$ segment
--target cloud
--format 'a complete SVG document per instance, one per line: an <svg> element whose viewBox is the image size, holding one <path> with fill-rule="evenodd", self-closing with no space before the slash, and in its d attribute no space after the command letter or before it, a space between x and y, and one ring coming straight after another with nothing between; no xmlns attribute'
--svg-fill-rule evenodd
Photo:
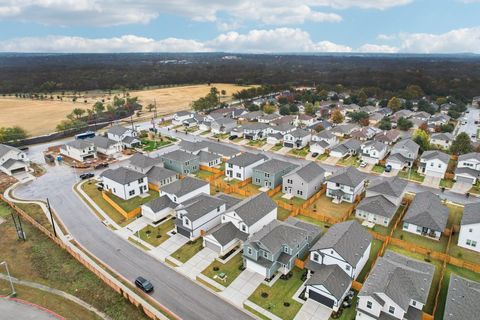
<svg viewBox="0 0 480 320"><path fill-rule="evenodd" d="M399 49L395 47L386 45L368 44L363 44L358 50L358 52L371 53L396 53L400 50Z"/></svg>

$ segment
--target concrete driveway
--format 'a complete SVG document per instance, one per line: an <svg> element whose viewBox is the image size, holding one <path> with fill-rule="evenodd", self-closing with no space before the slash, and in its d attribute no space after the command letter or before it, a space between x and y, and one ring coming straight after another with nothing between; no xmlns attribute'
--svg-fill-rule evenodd
<svg viewBox="0 0 480 320"><path fill-rule="evenodd" d="M188 242L187 238L177 233L168 239L156 248L150 251L149 250L150 254L162 261L165 261L166 257L170 256L171 254Z"/></svg>
<svg viewBox="0 0 480 320"><path fill-rule="evenodd" d="M392 177L397 176L400 171L399 169L393 169L389 172L384 172L380 175L382 176L387 177Z"/></svg>
<svg viewBox="0 0 480 320"><path fill-rule="evenodd" d="M309 298L303 305L293 320L329 320L332 310L325 306Z"/></svg>
<svg viewBox="0 0 480 320"><path fill-rule="evenodd" d="M196 279L197 275L201 273L204 269L210 265L218 255L218 253L209 248L204 248L201 250L189 260L177 269L191 279Z"/></svg>
<svg viewBox="0 0 480 320"><path fill-rule="evenodd" d="M292 148L287 147L283 147L276 152L277 153L283 155L287 154L291 149L292 151Z"/></svg>
<svg viewBox="0 0 480 320"><path fill-rule="evenodd" d="M468 183L462 182L455 182L452 188L451 189L452 192L463 194L467 193L472 187L472 185Z"/></svg>
<svg viewBox="0 0 480 320"><path fill-rule="evenodd" d="M423 182L422 183L423 186L431 187L436 188L439 186L441 178L439 177L429 176L425 176L425 178Z"/></svg>
<svg viewBox="0 0 480 320"><path fill-rule="evenodd" d="M243 302L248 299L248 298L264 280L263 276L255 272L244 270L224 291L219 294L232 303L238 306L243 306Z"/></svg>
<svg viewBox="0 0 480 320"><path fill-rule="evenodd" d="M341 158L329 156L328 158L323 161L323 163L331 165L335 165L340 159Z"/></svg>
<svg viewBox="0 0 480 320"><path fill-rule="evenodd" d="M366 166L362 168L360 165L358 168L358 170L362 172L369 173L370 173L374 166L373 164L367 164Z"/></svg>
<svg viewBox="0 0 480 320"><path fill-rule="evenodd" d="M275 145L271 144L268 144L268 143L266 144L261 147L260 146L260 150L265 151L269 150Z"/></svg>

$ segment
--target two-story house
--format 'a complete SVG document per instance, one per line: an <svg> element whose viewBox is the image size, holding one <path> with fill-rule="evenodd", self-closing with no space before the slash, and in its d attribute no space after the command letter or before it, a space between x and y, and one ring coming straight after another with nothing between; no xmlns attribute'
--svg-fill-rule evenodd
<svg viewBox="0 0 480 320"><path fill-rule="evenodd" d="M240 155L230 159L226 161L225 168L225 176L231 179L236 179L242 181L252 177L253 172L253 168L263 163L269 158L262 154L256 154L245 152Z"/></svg>
<svg viewBox="0 0 480 320"><path fill-rule="evenodd" d="M377 128L369 126L365 127L363 127L355 129L351 134L351 137L358 140L362 141L366 141L372 139L377 133L381 132L381 130Z"/></svg>
<svg viewBox="0 0 480 320"><path fill-rule="evenodd" d="M176 150L171 152L163 154L161 157L164 167L168 169L172 170L184 175L189 174L193 174L199 171L200 161L200 156L196 155L180 150Z"/></svg>
<svg viewBox="0 0 480 320"><path fill-rule="evenodd" d="M449 214L449 209L442 202L438 195L428 191L417 193L414 199L411 203L403 219L403 230L409 232L434 239L439 240L446 227Z"/></svg>
<svg viewBox="0 0 480 320"><path fill-rule="evenodd" d="M258 165L253 168L252 177L252 183L263 188L273 189L282 183L282 179L284 175L288 173L298 167L292 163L276 159L272 159Z"/></svg>
<svg viewBox="0 0 480 320"><path fill-rule="evenodd" d="M105 171L101 174L102 181L104 185L104 189L116 196L124 200L128 200L135 197L145 193L149 191L148 178L143 174L139 172L123 167L119 167L115 169L109 169Z"/></svg>
<svg viewBox="0 0 480 320"><path fill-rule="evenodd" d="M301 167L283 176L283 180L282 185L283 193L306 200L316 193L320 190L324 181L325 175L325 170L321 166L314 162L309 162L308 164Z"/></svg>
<svg viewBox="0 0 480 320"><path fill-rule="evenodd" d="M345 124L341 124L336 126L330 130L332 133L338 137L345 137L350 135L355 129L359 128L359 126L355 124L349 123Z"/></svg>
<svg viewBox="0 0 480 320"><path fill-rule="evenodd" d="M323 154L328 150L329 150L334 146L338 144L338 140L336 136L329 131L325 130L324 130L319 133L315 135L313 135L311 140L310 147L310 151L313 153L317 152L315 153Z"/></svg>
<svg viewBox="0 0 480 320"><path fill-rule="evenodd" d="M466 279L453 273L450 276L447 297L446 295L444 314L443 320L454 320L477 319L480 312L480 305L478 299L480 292L480 283L478 282Z"/></svg>
<svg viewBox="0 0 480 320"><path fill-rule="evenodd" d="M470 184L475 184L480 178L480 153L473 152L465 154L459 156L458 159L457 167L455 171L455 181Z"/></svg>
<svg viewBox="0 0 480 320"><path fill-rule="evenodd" d="M392 145L400 139L400 131L395 129L391 129L391 130L384 131L379 133L375 135L374 140L375 141L381 142L388 145Z"/></svg>
<svg viewBox="0 0 480 320"><path fill-rule="evenodd" d="M247 270L259 273L267 279L272 278L277 271L283 274L287 274L294 266L296 258L302 259L305 254L307 254L311 246L319 238L321 231L318 227L294 218L290 217L285 221L273 220L251 236L244 244L243 254L244 266Z"/></svg>
<svg viewBox="0 0 480 320"><path fill-rule="evenodd" d="M214 134L222 134L229 133L235 128L237 124L235 120L231 118L220 118L211 122L211 132Z"/></svg>
<svg viewBox="0 0 480 320"><path fill-rule="evenodd" d="M332 198L333 203L339 203L343 201L351 203L355 202L356 198L365 190L365 182L367 179L367 175L359 171L353 167L345 167L347 168L342 168L327 178L327 185L326 196Z"/></svg>
<svg viewBox="0 0 480 320"><path fill-rule="evenodd" d="M283 140L283 146L286 147L298 149L301 149L307 146L311 139L311 135L309 131L302 129L297 129L284 135Z"/></svg>
<svg viewBox="0 0 480 320"><path fill-rule="evenodd" d="M88 139L85 140L92 143L93 143L94 146L97 153L108 157L112 158L118 155L122 152L123 148L123 144L120 142L101 136L95 136L95 137Z"/></svg>
<svg viewBox="0 0 480 320"><path fill-rule="evenodd" d="M129 162L128 167L133 170L137 171L143 174L147 174L154 166L163 166L161 158L157 157L158 158L153 158L146 155L139 153L135 153L129 160Z"/></svg>
<svg viewBox="0 0 480 320"><path fill-rule="evenodd" d="M165 168L160 166L155 166L150 169L146 173L148 180L149 184L149 188L157 191L164 186L178 180L180 175L176 172Z"/></svg>
<svg viewBox="0 0 480 320"><path fill-rule="evenodd" d="M422 310L427 302L435 270L435 265L401 255L391 250L387 250L383 257L379 257L358 295L358 301L356 319L361 320L400 319L398 320L411 319L422 319Z"/></svg>
<svg viewBox="0 0 480 320"><path fill-rule="evenodd" d="M432 134L430 138L430 143L431 145L435 145L442 148L443 149L449 149L454 139L454 136L450 133L435 133L437 134Z"/></svg>
<svg viewBox="0 0 480 320"><path fill-rule="evenodd" d="M194 117L194 113L187 111L180 111L176 113L175 113L172 120L172 124L175 125L182 125L184 121L188 120L189 119L193 119Z"/></svg>
<svg viewBox="0 0 480 320"><path fill-rule="evenodd" d="M130 128L126 128L118 125L115 125L110 128L107 132L107 137L112 140L119 142L125 147L134 147L140 145L140 140L137 139L137 133L134 129Z"/></svg>
<svg viewBox="0 0 480 320"><path fill-rule="evenodd" d="M392 149L389 157L387 158L386 163L387 167L389 165L395 170L401 170L405 168L411 168L418 156L419 149L419 145L411 139L404 139L395 144Z"/></svg>
<svg viewBox="0 0 480 320"><path fill-rule="evenodd" d="M165 185L160 190L160 196L167 196L175 203L179 204L203 193L210 194L210 185L208 181L186 176L184 179L179 179L175 181Z"/></svg>
<svg viewBox="0 0 480 320"><path fill-rule="evenodd" d="M241 127L243 134L243 138L249 140L258 140L265 139L267 135L266 133L268 128L269 128L269 125L265 123L261 123L256 122L252 123L247 123L242 125Z"/></svg>
<svg viewBox="0 0 480 320"><path fill-rule="evenodd" d="M348 221L335 224L329 228L327 232L313 245L310 251L309 259L306 266L309 271L306 284L306 297L316 301L336 311L338 310L351 287L352 281L356 279L364 267L369 258L371 249L372 235L357 222L353 220Z"/></svg>
<svg viewBox="0 0 480 320"><path fill-rule="evenodd" d="M367 141L361 145L361 160L369 164L377 164L386 157L387 153L388 153L389 149L387 145L377 141Z"/></svg>
<svg viewBox="0 0 480 320"><path fill-rule="evenodd" d="M366 197L362 199L356 208L356 218L367 221L371 223L378 224L387 227L389 226L406 193L407 181L398 177L393 177L391 178L379 178L372 181L366 190Z"/></svg>
<svg viewBox="0 0 480 320"><path fill-rule="evenodd" d="M361 151L361 147L362 143L358 140L354 139L349 139L333 147L330 152L330 156L333 157L341 158L349 156L353 156L357 154Z"/></svg>
<svg viewBox="0 0 480 320"><path fill-rule="evenodd" d="M60 154L68 157L80 162L96 159L97 157L97 153L94 145L92 142L84 140L75 140L71 141L60 147Z"/></svg>
<svg viewBox="0 0 480 320"><path fill-rule="evenodd" d="M460 227L458 242L458 246L479 252L480 252L480 203L470 203L465 205Z"/></svg>
<svg viewBox="0 0 480 320"><path fill-rule="evenodd" d="M419 173L424 174L428 177L443 178L447 169L450 158L449 154L436 150L432 150L430 151L426 151L421 155L418 170Z"/></svg>
<svg viewBox="0 0 480 320"><path fill-rule="evenodd" d="M0 171L1 171L11 176L17 173L27 172L29 169L28 159L26 153L17 148L2 144L0 144Z"/></svg>

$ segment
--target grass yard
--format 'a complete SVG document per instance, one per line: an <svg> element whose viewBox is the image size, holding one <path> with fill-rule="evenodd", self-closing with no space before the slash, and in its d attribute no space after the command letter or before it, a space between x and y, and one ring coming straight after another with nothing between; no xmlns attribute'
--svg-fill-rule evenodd
<svg viewBox="0 0 480 320"><path fill-rule="evenodd" d="M285 195L283 194L285 193L279 192L277 194L276 193L272 199L276 201L277 200L296 206L301 206L306 200L296 197L289 199L281 198Z"/></svg>
<svg viewBox="0 0 480 320"><path fill-rule="evenodd" d="M197 178L201 179L206 180L210 177L213 176L213 173L205 170L199 170L195 175Z"/></svg>
<svg viewBox="0 0 480 320"><path fill-rule="evenodd" d="M448 209L449 207L450 213L447 223L447 228L449 228L453 225L460 225L463 214L463 207L455 205L449 204L447 204Z"/></svg>
<svg viewBox="0 0 480 320"><path fill-rule="evenodd" d="M305 216L300 214L295 217L296 218L304 221L315 225L321 228L322 230L322 234L323 234L327 231L330 226L330 225L326 223L315 219L311 217Z"/></svg>
<svg viewBox="0 0 480 320"><path fill-rule="evenodd" d="M349 156L350 157L342 158L337 162L337 164L350 167L359 167L360 163L360 162L357 157Z"/></svg>
<svg viewBox="0 0 480 320"><path fill-rule="evenodd" d="M220 134L221 133L213 135L214 138L222 140L227 139L230 135L228 133Z"/></svg>
<svg viewBox="0 0 480 320"><path fill-rule="evenodd" d="M16 206L26 212L39 223L43 226L53 231L52 225L47 217L44 212L39 205L35 204L23 203L15 203Z"/></svg>
<svg viewBox="0 0 480 320"><path fill-rule="evenodd" d="M457 245L459 236L459 233L455 233L452 238L448 254L455 258L462 259L466 261L478 264L480 264L480 253L464 248L461 247Z"/></svg>
<svg viewBox="0 0 480 320"><path fill-rule="evenodd" d="M445 253L447 248L448 241L448 237L442 235L438 241L433 239L418 235L402 230L402 223L399 223L399 225L393 234L393 237L409 242L411 244L422 247L429 250L434 251Z"/></svg>
<svg viewBox="0 0 480 320"><path fill-rule="evenodd" d="M280 143L275 144L271 149L270 147L269 151L275 152L281 149L284 146Z"/></svg>
<svg viewBox="0 0 480 320"><path fill-rule="evenodd" d="M301 157L306 157L309 152L309 146L307 146L301 149L293 149L288 152L290 154Z"/></svg>
<svg viewBox="0 0 480 320"><path fill-rule="evenodd" d="M255 147L259 147L257 148L264 146L266 144L266 140L252 140L248 142L247 145Z"/></svg>
<svg viewBox="0 0 480 320"><path fill-rule="evenodd" d="M437 292L440 280L442 265L441 261L433 260L429 261L426 257L420 254L411 252L402 248L390 245L386 248L388 249L409 257L412 258L433 264L435 267L435 272L432 281L432 283L426 305L424 311L430 314L432 314L435 301L435 297Z"/></svg>
<svg viewBox="0 0 480 320"><path fill-rule="evenodd" d="M112 319L148 319L141 311L114 291L65 251L59 247L46 236L25 221L21 222L27 237L27 241L18 241L14 225L11 218L7 217L7 222L0 225L0 233L2 237L0 244L1 259L7 261L13 277L38 283L70 293L95 307L106 314ZM55 311L69 319L98 319L90 317L91 313L72 305L68 301L28 288L16 286L19 291L19 297L39 304ZM5 293L4 286L0 282L0 295Z"/></svg>
<svg viewBox="0 0 480 320"><path fill-rule="evenodd" d="M330 156L326 153L324 153L320 155L317 157L318 162L319 161L323 161L325 160Z"/></svg>
<svg viewBox="0 0 480 320"><path fill-rule="evenodd" d="M373 240L369 258L366 263L365 266L357 278L357 281L364 283L367 273L371 270L373 262L376 260L378 253L380 250L383 244L384 243L380 240L374 239L376 240Z"/></svg>
<svg viewBox="0 0 480 320"><path fill-rule="evenodd" d="M147 242L153 246L158 246L168 239L169 239L167 232L171 231L174 227L174 219L169 219L154 227L148 225L139 232L140 237L143 241Z"/></svg>
<svg viewBox="0 0 480 320"><path fill-rule="evenodd" d="M300 309L302 305L298 302L292 299L293 296L303 283L302 278L301 280L304 271L296 267L292 270L293 276L288 280L278 279L276 283L271 287L261 284L249 298L249 300L281 318L287 320L293 319ZM269 295L267 297L263 297L261 293ZM285 303L290 304L285 307Z"/></svg>
<svg viewBox="0 0 480 320"><path fill-rule="evenodd" d="M424 181L425 176L424 176L420 174L416 171L416 168L412 168L414 169L405 170L407 171L403 170L399 171L398 176L401 178L418 182L420 182L420 183Z"/></svg>
<svg viewBox="0 0 480 320"><path fill-rule="evenodd" d="M2 202L0 202L0 217L5 217L11 214L11 208L6 204Z"/></svg>
<svg viewBox="0 0 480 320"><path fill-rule="evenodd" d="M480 182L477 182L469 191L469 193L480 195Z"/></svg>
<svg viewBox="0 0 480 320"><path fill-rule="evenodd" d="M449 188L449 189L453 187L454 181L451 179L441 179L440 183L440 187Z"/></svg>
<svg viewBox="0 0 480 320"><path fill-rule="evenodd" d="M206 135L210 133L212 131L210 130L205 130L207 131L203 131L199 134L202 135Z"/></svg>
<svg viewBox="0 0 480 320"><path fill-rule="evenodd" d="M243 190L247 190L253 193L254 194L256 194L260 192L259 189L262 187L253 184L251 183L247 184L244 186L240 188Z"/></svg>
<svg viewBox="0 0 480 320"><path fill-rule="evenodd" d="M320 198L307 208L313 211L320 214L337 218L343 217L349 211L353 204L345 202L338 204L334 204L331 198L328 198L324 193Z"/></svg>
<svg viewBox="0 0 480 320"><path fill-rule="evenodd" d="M143 204L148 202L154 199L159 197L159 193L158 192L153 190L149 190L148 192L149 196L144 198L139 196L137 196L133 198L128 200L124 200L110 193L108 195L111 199L123 209L127 212L129 212L139 207Z"/></svg>
<svg viewBox="0 0 480 320"><path fill-rule="evenodd" d="M283 221L287 219L290 216L291 212L286 209L279 207L278 206L277 213L277 219Z"/></svg>
<svg viewBox="0 0 480 320"><path fill-rule="evenodd" d="M374 165L374 166L371 171L377 173L381 174L384 173L385 169L385 167L380 165Z"/></svg>
<svg viewBox="0 0 480 320"><path fill-rule="evenodd" d="M142 139L142 150L145 151L150 152L161 148L167 146L171 144L171 141L169 140L163 140L159 141L155 140Z"/></svg>
<svg viewBox="0 0 480 320"><path fill-rule="evenodd" d="M187 242L187 243L178 249L173 253L170 255L179 261L183 263L187 262L190 259L202 249L202 239L195 239L197 240Z"/></svg>
<svg viewBox="0 0 480 320"><path fill-rule="evenodd" d="M356 307L358 298L356 293L353 299L352 298L352 303L351 307L344 309L346 308L344 308L340 317L335 320L351 320L355 319L356 313ZM331 319L333 320L333 318L329 318Z"/></svg>
<svg viewBox="0 0 480 320"><path fill-rule="evenodd" d="M228 287L238 276L242 272L240 269L243 265L243 259L242 252L238 252L231 260L224 264L216 260L213 261L206 269L202 271L202 275L203 274L208 277L222 285ZM223 272L226 276L223 281L218 275Z"/></svg>

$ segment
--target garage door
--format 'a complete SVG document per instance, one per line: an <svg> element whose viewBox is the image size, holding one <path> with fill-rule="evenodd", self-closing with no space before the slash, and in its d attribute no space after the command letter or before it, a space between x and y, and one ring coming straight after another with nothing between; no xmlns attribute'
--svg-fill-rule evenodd
<svg viewBox="0 0 480 320"><path fill-rule="evenodd" d="M436 177L439 178L443 178L444 174L440 172L429 170L427 169L425 173L426 176Z"/></svg>
<svg viewBox="0 0 480 320"><path fill-rule="evenodd" d="M473 184L474 182L474 178L470 177L458 176L457 174L456 180L457 182L464 183Z"/></svg>
<svg viewBox="0 0 480 320"><path fill-rule="evenodd" d="M266 268L250 260L246 259L246 269L252 271L256 272L260 274L265 277L266 277Z"/></svg>
<svg viewBox="0 0 480 320"><path fill-rule="evenodd" d="M18 168L10 171L12 172L10 173L14 174L24 172L26 171L26 168L24 167L20 168Z"/></svg>
<svg viewBox="0 0 480 320"><path fill-rule="evenodd" d="M315 291L311 290L309 290L309 295L308 293L309 298L314 300L330 308L333 308L335 302L331 299L322 295Z"/></svg>
<svg viewBox="0 0 480 320"><path fill-rule="evenodd" d="M182 228L183 227L177 226L177 232L182 235L188 237L189 239L191 234L190 231Z"/></svg>
<svg viewBox="0 0 480 320"><path fill-rule="evenodd" d="M204 241L205 247L209 248L218 253L221 253L222 249L219 245L207 240L208 239L204 238L206 240Z"/></svg>
<svg viewBox="0 0 480 320"><path fill-rule="evenodd" d="M294 144L293 146L293 143L284 143L284 146L289 148L293 148Z"/></svg>

